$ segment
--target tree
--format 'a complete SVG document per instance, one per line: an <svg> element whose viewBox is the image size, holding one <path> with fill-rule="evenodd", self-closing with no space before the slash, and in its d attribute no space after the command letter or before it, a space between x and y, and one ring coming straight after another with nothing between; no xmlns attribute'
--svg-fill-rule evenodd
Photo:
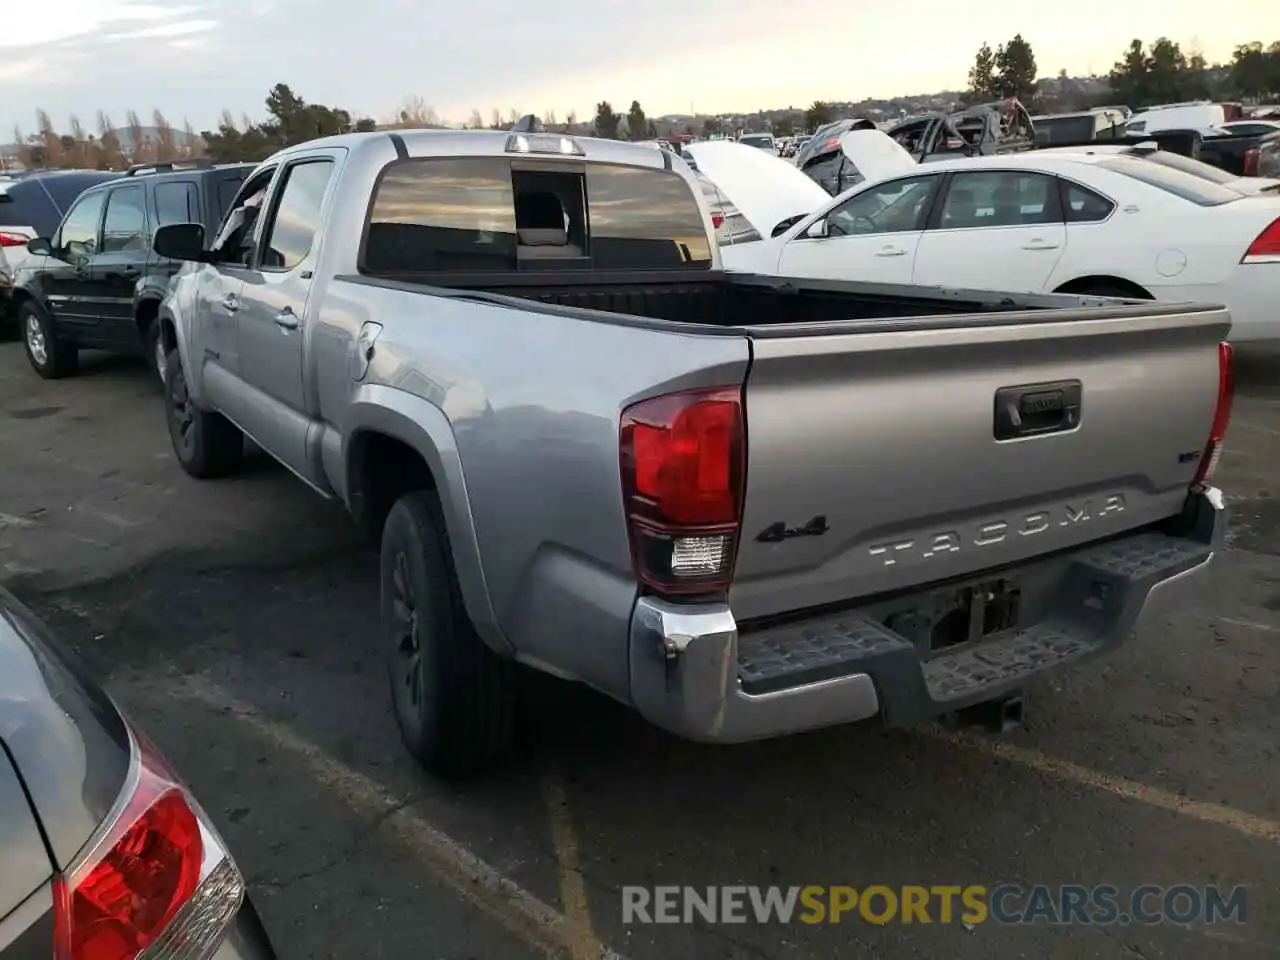
<svg viewBox="0 0 1280 960"><path fill-rule="evenodd" d="M146 163L154 159L152 155L152 145L135 110L129 110L126 115L126 123L129 130L130 146L128 153L128 160L132 163Z"/></svg>
<svg viewBox="0 0 1280 960"><path fill-rule="evenodd" d="M194 159L204 157L204 145L201 139L195 132L189 120L184 118L183 127L183 143L180 150L181 156L188 159Z"/></svg>
<svg viewBox="0 0 1280 960"><path fill-rule="evenodd" d="M1184 83L1184 94L1189 99L1197 100L1211 98L1212 92L1209 71L1209 65L1202 51L1198 45L1193 45L1187 55L1187 65Z"/></svg>
<svg viewBox="0 0 1280 960"><path fill-rule="evenodd" d="M559 126L556 111L552 110L547 110L542 117L542 122L545 129L552 132L559 132Z"/></svg>
<svg viewBox="0 0 1280 960"><path fill-rule="evenodd" d="M1165 37L1160 37L1148 48L1147 67L1148 96L1156 102L1175 102L1186 99L1187 61L1178 44Z"/></svg>
<svg viewBox="0 0 1280 960"><path fill-rule="evenodd" d="M479 130L484 128L483 118L478 110L473 109L467 124L467 127L474 130Z"/></svg>
<svg viewBox="0 0 1280 960"><path fill-rule="evenodd" d="M576 111L570 110L566 116L565 121L565 126L566 132L572 132L578 123Z"/></svg>
<svg viewBox="0 0 1280 960"><path fill-rule="evenodd" d="M502 128L502 118L499 111L496 107L491 110L491 118L490 129L499 130Z"/></svg>
<svg viewBox="0 0 1280 960"><path fill-rule="evenodd" d="M416 95L406 98L397 115L397 122L393 125L398 128L411 129L438 128L442 125L436 111L422 97Z"/></svg>
<svg viewBox="0 0 1280 960"><path fill-rule="evenodd" d="M1274 94L1280 94L1280 42L1273 43L1266 49L1260 41L1238 45L1233 54L1230 72L1233 87L1244 98L1262 100Z"/></svg>
<svg viewBox="0 0 1280 960"><path fill-rule="evenodd" d="M99 110L96 119L98 131L99 144L97 165L99 169L108 170L121 170L125 164L118 135L108 115L103 111Z"/></svg>
<svg viewBox="0 0 1280 960"><path fill-rule="evenodd" d="M154 160L161 162L171 162L180 158L179 156L172 127L159 109L154 109L153 114L153 123L156 130Z"/></svg>
<svg viewBox="0 0 1280 960"><path fill-rule="evenodd" d="M1121 59L1114 64L1109 77L1111 89L1119 101L1136 107L1150 100L1150 93L1148 59L1143 41L1134 38Z"/></svg>
<svg viewBox="0 0 1280 960"><path fill-rule="evenodd" d="M67 149L69 166L80 169L96 167L96 145L90 142L91 138L86 135L82 123L74 113L70 118L68 135L64 140L64 145Z"/></svg>
<svg viewBox="0 0 1280 960"><path fill-rule="evenodd" d="M976 100L991 100L999 96L997 84L995 54L987 43L983 42L976 54L973 65L968 73L969 89Z"/></svg>
<svg viewBox="0 0 1280 960"><path fill-rule="evenodd" d="M355 132L362 133L367 133L377 131L377 121L369 117L365 117L357 120L355 124Z"/></svg>
<svg viewBox="0 0 1280 960"><path fill-rule="evenodd" d="M996 79L999 90L999 95L1016 97L1025 100L1031 100L1036 89L1037 69L1036 61L1031 45L1018 33L1008 43L998 47L993 60L996 71Z"/></svg>
<svg viewBox="0 0 1280 960"><path fill-rule="evenodd" d="M611 104L607 101L600 101L597 106L594 128L595 136L607 139L618 139L619 129L622 118L620 114L614 112Z"/></svg>
<svg viewBox="0 0 1280 960"><path fill-rule="evenodd" d="M633 100L627 115L627 126L630 140L643 140L648 134L649 125L645 112L637 100Z"/></svg>
<svg viewBox="0 0 1280 960"><path fill-rule="evenodd" d="M788 137L794 135L795 126L794 119L790 114L782 116L775 121L773 125L773 132L775 136L784 137Z"/></svg>
<svg viewBox="0 0 1280 960"><path fill-rule="evenodd" d="M65 153L61 140L54 129L48 112L39 108L36 113L38 134L42 160L41 166L54 169L59 169L65 165Z"/></svg>
<svg viewBox="0 0 1280 960"><path fill-rule="evenodd" d="M832 112L830 105L822 101L814 101L805 112L805 123L808 130L813 131L824 124L831 122Z"/></svg>

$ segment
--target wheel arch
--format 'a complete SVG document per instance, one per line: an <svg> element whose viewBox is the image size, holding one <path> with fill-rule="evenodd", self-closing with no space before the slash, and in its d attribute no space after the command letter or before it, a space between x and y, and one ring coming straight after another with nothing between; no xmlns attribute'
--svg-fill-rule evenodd
<svg viewBox="0 0 1280 960"><path fill-rule="evenodd" d="M508 655L515 652L498 625L489 592L460 457L451 425L441 410L430 402L393 388L377 385L361 386L344 419L348 429L343 443L342 478L342 495L356 521L378 538L387 513L398 497L414 489L434 489L439 498L459 588L467 613L478 634L496 651Z"/></svg>
<svg viewBox="0 0 1280 960"><path fill-rule="evenodd" d="M1147 289L1135 282L1118 276L1103 274L1092 274L1072 279L1058 286L1054 292L1068 294L1082 294L1098 288L1111 287L1126 291L1127 295L1141 299L1152 300L1156 299Z"/></svg>

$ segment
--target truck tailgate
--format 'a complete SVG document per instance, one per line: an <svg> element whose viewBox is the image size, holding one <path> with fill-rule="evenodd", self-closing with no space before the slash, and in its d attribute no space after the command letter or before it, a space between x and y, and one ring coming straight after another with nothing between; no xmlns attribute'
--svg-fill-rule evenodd
<svg viewBox="0 0 1280 960"><path fill-rule="evenodd" d="M1136 528L1179 513L1210 431L1219 383L1218 344L1229 334L1229 315L1219 307L1155 305L882 322L797 333L784 327L751 330L753 357L746 384L747 480L742 532L730 601L739 620L768 616L963 577Z"/></svg>

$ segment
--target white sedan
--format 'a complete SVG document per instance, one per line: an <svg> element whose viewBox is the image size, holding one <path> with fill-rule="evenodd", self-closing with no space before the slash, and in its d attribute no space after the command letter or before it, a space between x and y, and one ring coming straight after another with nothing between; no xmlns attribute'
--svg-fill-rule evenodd
<svg viewBox="0 0 1280 960"><path fill-rule="evenodd" d="M1063 150L950 160L921 165L903 161L891 175L870 179L822 205L794 211L808 213L773 239L721 249L726 269L771 275L1035 292L1051 291L1225 304L1233 315L1233 340L1280 340L1280 195L1273 191L1247 196L1226 185L1143 157ZM808 192L772 168L769 183L745 178L730 157L698 158L701 167L766 237L773 231L753 218L757 196L769 192L769 203L758 206L766 216L776 215L783 193L803 204Z"/></svg>

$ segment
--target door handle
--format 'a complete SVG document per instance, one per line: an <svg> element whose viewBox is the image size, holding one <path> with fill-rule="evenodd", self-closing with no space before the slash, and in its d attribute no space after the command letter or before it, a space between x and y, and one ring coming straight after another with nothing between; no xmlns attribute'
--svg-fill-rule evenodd
<svg viewBox="0 0 1280 960"><path fill-rule="evenodd" d="M291 307L286 306L273 317L275 324L283 329L288 330L298 329L299 324L299 320L296 314L292 311Z"/></svg>
<svg viewBox="0 0 1280 960"><path fill-rule="evenodd" d="M228 311L233 313L239 310L240 304L238 297L233 293L228 293L221 300L222 306Z"/></svg>
<svg viewBox="0 0 1280 960"><path fill-rule="evenodd" d="M903 256L908 253L905 249L894 247L884 247L875 255L879 257L894 257Z"/></svg>
<svg viewBox="0 0 1280 960"><path fill-rule="evenodd" d="M1040 240L1032 240L1027 244L1021 248L1029 251L1037 251L1058 249L1059 244Z"/></svg>
<svg viewBox="0 0 1280 960"><path fill-rule="evenodd" d="M141 272L139 268L132 266L127 266L121 269L122 275L127 278L135 278L139 276Z"/></svg>

